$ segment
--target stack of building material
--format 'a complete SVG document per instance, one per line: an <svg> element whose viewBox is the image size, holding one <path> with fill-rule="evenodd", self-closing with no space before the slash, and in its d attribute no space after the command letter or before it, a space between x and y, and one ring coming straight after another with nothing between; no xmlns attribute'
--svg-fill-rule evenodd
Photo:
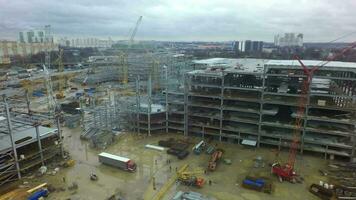
<svg viewBox="0 0 356 200"><path fill-rule="evenodd" d="M326 189L329 189L333 191L339 199L341 199L345 197L351 197L356 200L356 163L335 163L337 164L333 164L329 165L327 170L326 171L322 171L324 176L328 176L329 180L328 184L324 183L324 188L326 184L327 185Z"/></svg>
<svg viewBox="0 0 356 200"><path fill-rule="evenodd" d="M100 130L97 128L89 128L85 130L81 133L81 134L80 138L85 140L89 140L93 135L97 134Z"/></svg>
<svg viewBox="0 0 356 200"><path fill-rule="evenodd" d="M98 131L97 133L92 136L91 136L90 140L91 144L94 148L103 149L110 145L114 142L114 136L113 132L109 131Z"/></svg>
<svg viewBox="0 0 356 200"><path fill-rule="evenodd" d="M96 128L88 128L87 130L83 131L80 137L82 139L90 141L91 146L95 148L101 149L105 149L106 147L110 145L114 142L115 134L114 132L107 130L103 130Z"/></svg>

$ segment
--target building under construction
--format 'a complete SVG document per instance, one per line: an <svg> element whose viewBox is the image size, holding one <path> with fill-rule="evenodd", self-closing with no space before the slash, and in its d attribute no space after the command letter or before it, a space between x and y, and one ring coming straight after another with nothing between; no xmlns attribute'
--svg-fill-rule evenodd
<svg viewBox="0 0 356 200"><path fill-rule="evenodd" d="M6 99L0 103L0 151L0 186L14 180L19 179L27 172L28 172L39 166L43 166L48 163L47 161L52 159L57 155L63 155L63 151L60 134L57 127L50 127L47 125L55 124L53 118L47 114L26 111L18 106L20 105L24 105L23 102Z"/></svg>
<svg viewBox="0 0 356 200"><path fill-rule="evenodd" d="M275 60L247 59L209 59L196 62L207 66L206 70L196 70L185 73L184 83L181 87L168 90L167 106L168 104L168 130L182 132L187 136L192 135L205 138L211 137L221 141L230 141L236 143L257 146L268 146L281 148L290 146L295 127L295 120L297 116L298 102L302 89L302 81L306 78L300 65L296 60ZM344 62L330 62L315 72L306 97L307 103L302 120L301 135L299 144L300 152L315 152L332 158L336 156L351 159L356 159L356 132L355 128L356 116L355 112L356 100L356 64ZM310 67L320 65L321 61L304 60L305 65Z"/></svg>

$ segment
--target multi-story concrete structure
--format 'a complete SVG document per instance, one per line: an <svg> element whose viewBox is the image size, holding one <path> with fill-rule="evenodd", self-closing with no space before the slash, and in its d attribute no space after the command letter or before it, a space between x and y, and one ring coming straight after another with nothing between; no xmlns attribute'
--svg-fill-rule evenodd
<svg viewBox="0 0 356 200"><path fill-rule="evenodd" d="M47 50L52 51L58 51L58 45L54 44L53 37L50 33L50 25L46 25L43 29L33 29L25 31L19 32L19 36L18 41L8 41L6 40L0 41L0 64L7 64L11 63L11 58L15 56L24 56L36 54L43 51Z"/></svg>
<svg viewBox="0 0 356 200"><path fill-rule="evenodd" d="M48 32L50 28L50 26L48 25L43 29L33 29L19 32L19 36L18 41L21 43L53 43L53 36Z"/></svg>
<svg viewBox="0 0 356 200"><path fill-rule="evenodd" d="M258 147L267 146L282 148L289 148L294 128L303 79L306 79L298 62L294 60L272 60L266 61L254 59L214 59L214 64L209 60L205 61L209 64L206 70L197 70L186 73L184 87L177 90L168 90L168 129L174 131L179 131L187 135L192 135L202 137L211 137L221 141L254 144ZM316 71L308 90L307 103L303 117L303 126L300 132L300 152L315 152L332 157L336 156L356 159L356 151L356 63L336 62L331 62ZM308 66L317 66L322 62L307 60L303 62Z"/></svg>
<svg viewBox="0 0 356 200"><path fill-rule="evenodd" d="M7 64L11 62L11 61L10 57L17 56L24 56L36 54L40 52L44 51L47 49L51 51L57 51L59 46L53 43L24 43L13 41L0 41L0 64Z"/></svg>
<svg viewBox="0 0 356 200"><path fill-rule="evenodd" d="M255 41L248 40L244 41L237 41L233 43L233 50L236 52L234 53L242 52L255 53L262 52L263 45L263 41Z"/></svg>

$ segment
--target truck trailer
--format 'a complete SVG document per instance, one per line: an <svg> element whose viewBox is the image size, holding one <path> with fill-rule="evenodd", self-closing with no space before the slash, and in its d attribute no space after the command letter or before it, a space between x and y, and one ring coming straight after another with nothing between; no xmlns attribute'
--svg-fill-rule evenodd
<svg viewBox="0 0 356 200"><path fill-rule="evenodd" d="M123 157L111 154L104 152L103 152L98 155L99 161L101 163L115 167L119 168L126 171L133 172L136 170L136 165L134 161L128 158Z"/></svg>

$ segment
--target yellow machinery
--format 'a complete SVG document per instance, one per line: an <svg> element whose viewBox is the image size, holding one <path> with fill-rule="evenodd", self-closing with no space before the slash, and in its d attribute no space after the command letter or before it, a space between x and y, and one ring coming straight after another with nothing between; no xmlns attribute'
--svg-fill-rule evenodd
<svg viewBox="0 0 356 200"><path fill-rule="evenodd" d="M127 85L128 81L128 68L127 55L122 51L121 50L119 55L121 68L122 78L122 83L125 87Z"/></svg>
<svg viewBox="0 0 356 200"><path fill-rule="evenodd" d="M204 185L205 181L204 179L196 176L198 174L203 174L204 172L204 170L196 170L192 171L185 171L177 173L178 175L178 181L179 181L183 184L189 186L194 186L200 188Z"/></svg>
<svg viewBox="0 0 356 200"><path fill-rule="evenodd" d="M43 84L44 83L42 79L32 80L33 81L26 79L24 79L20 81L21 86L23 87L28 94L32 94L33 90L34 87L39 84Z"/></svg>
<svg viewBox="0 0 356 200"><path fill-rule="evenodd" d="M190 186L202 187L204 184L205 180L202 178L197 178L196 175L199 174L203 174L205 170L199 170L187 171L188 167L188 164L185 164L165 183L158 192L152 199L153 200L162 200L166 193L176 181L180 181L182 184ZM146 197L145 200L147 199Z"/></svg>
<svg viewBox="0 0 356 200"><path fill-rule="evenodd" d="M188 167L188 164L185 164L178 170L176 174L173 175L162 187L158 192L152 199L153 200L159 200L163 199L163 198L166 193L174 183L175 183L179 176L179 174L183 173Z"/></svg>

